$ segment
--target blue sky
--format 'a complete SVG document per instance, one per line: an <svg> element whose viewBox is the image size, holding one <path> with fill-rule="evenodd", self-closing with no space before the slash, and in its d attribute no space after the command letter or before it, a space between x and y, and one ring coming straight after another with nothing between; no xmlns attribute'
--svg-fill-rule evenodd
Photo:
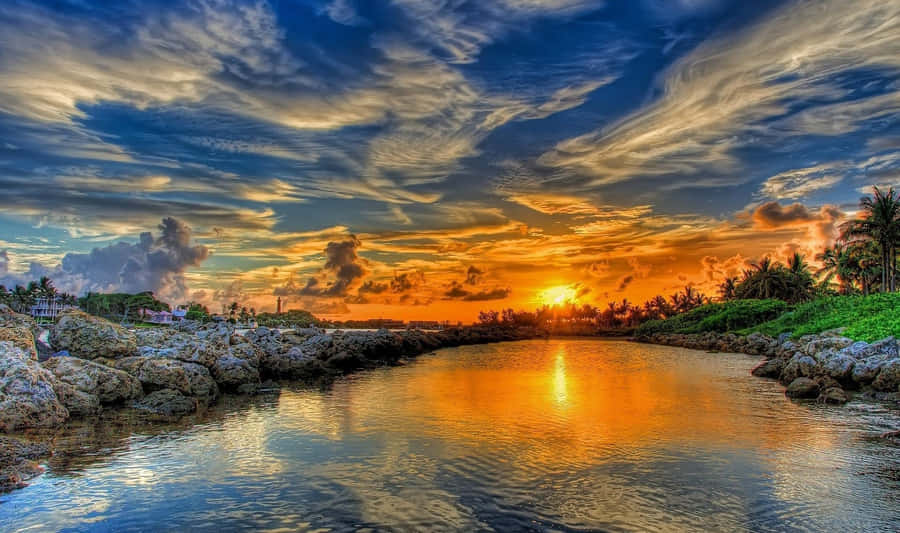
<svg viewBox="0 0 900 533"><path fill-rule="evenodd" d="M900 4L886 0L784 2L708 0L502 0L475 2L456 0L305 0L258 2L210 0L186 2L4 2L0 9L0 251L0 276L8 285L44 271L72 290L117 290L142 284L176 301L194 298L216 304L233 297L271 308L276 294L320 313L467 317L483 306L532 306L548 284L576 286L586 301L645 296L691 281L711 290L717 279L755 257L801 250L811 255L830 240L867 186L900 182ZM66 268L79 256L121 241L136 244L143 232L152 232L149 248L123 252L119 278ZM460 293L471 266L483 274ZM334 264L327 246L347 252ZM136 264L147 272L125 280ZM169 216L179 225L157 226Z"/></svg>

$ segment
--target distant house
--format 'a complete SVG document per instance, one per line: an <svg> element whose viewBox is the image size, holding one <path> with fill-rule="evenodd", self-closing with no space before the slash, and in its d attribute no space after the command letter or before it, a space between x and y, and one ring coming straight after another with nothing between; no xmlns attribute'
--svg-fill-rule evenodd
<svg viewBox="0 0 900 533"><path fill-rule="evenodd" d="M187 309L176 308L178 309L173 310L172 313L172 319L175 321L180 321L185 319L187 313Z"/></svg>
<svg viewBox="0 0 900 533"><path fill-rule="evenodd" d="M63 303L61 298L38 298L30 310L30 314L37 322L54 321L59 313L66 309L73 307Z"/></svg>
<svg viewBox="0 0 900 533"><path fill-rule="evenodd" d="M139 313L143 320L150 323L163 325L172 324L173 320L173 313L166 311L155 311L147 309L140 309Z"/></svg>

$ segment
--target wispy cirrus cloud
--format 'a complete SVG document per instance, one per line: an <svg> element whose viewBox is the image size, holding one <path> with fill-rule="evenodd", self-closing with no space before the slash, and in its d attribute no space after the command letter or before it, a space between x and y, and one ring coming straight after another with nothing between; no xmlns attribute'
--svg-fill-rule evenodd
<svg viewBox="0 0 900 533"><path fill-rule="evenodd" d="M559 143L555 149L544 154L539 161L548 167L562 167L590 176L589 187L629 180L639 176L693 176L699 172L714 173L736 172L740 166L734 151L753 135L778 135L778 131L766 127L766 121L797 113L796 102L805 102L807 110L794 121L792 135L800 132L823 133L823 129L809 108L812 101L827 105L831 113L847 108L876 106L897 96L879 95L838 103L846 94L837 77L862 69L880 70L894 77L900 70L900 5L873 0L849 3L834 0L825 4L795 1L737 35L723 36L701 44L694 51L676 62L667 72L662 97L612 126ZM858 121L849 118L841 122L840 132L857 127ZM897 87L884 89L896 94Z"/></svg>

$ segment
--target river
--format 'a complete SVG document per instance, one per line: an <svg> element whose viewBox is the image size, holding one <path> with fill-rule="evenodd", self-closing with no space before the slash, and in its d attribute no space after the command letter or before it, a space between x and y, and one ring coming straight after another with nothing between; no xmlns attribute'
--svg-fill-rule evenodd
<svg viewBox="0 0 900 533"><path fill-rule="evenodd" d="M58 452L48 463L48 472L26 488L0 497L0 531L86 531L377 530L424 531L456 530L750 531L897 531L900 527L900 446L879 438L879 433L900 427L900 415L884 406L853 402L843 407L790 402L776 382L751 377L749 371L758 359L740 354L711 354L678 348L589 339L551 339L445 349L402 366L361 373L340 380L327 389L290 386L278 393L250 398L228 398L202 416L169 425L144 425L122 418L72 425L57 438Z"/></svg>

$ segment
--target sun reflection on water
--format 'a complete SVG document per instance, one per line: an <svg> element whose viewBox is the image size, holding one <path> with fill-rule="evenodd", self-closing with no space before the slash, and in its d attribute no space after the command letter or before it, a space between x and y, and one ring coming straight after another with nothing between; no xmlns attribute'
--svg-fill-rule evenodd
<svg viewBox="0 0 900 533"><path fill-rule="evenodd" d="M558 409L565 410L569 405L565 358L566 354L566 349L562 346L556 354L555 359L554 368L552 376L552 389L555 402Z"/></svg>

